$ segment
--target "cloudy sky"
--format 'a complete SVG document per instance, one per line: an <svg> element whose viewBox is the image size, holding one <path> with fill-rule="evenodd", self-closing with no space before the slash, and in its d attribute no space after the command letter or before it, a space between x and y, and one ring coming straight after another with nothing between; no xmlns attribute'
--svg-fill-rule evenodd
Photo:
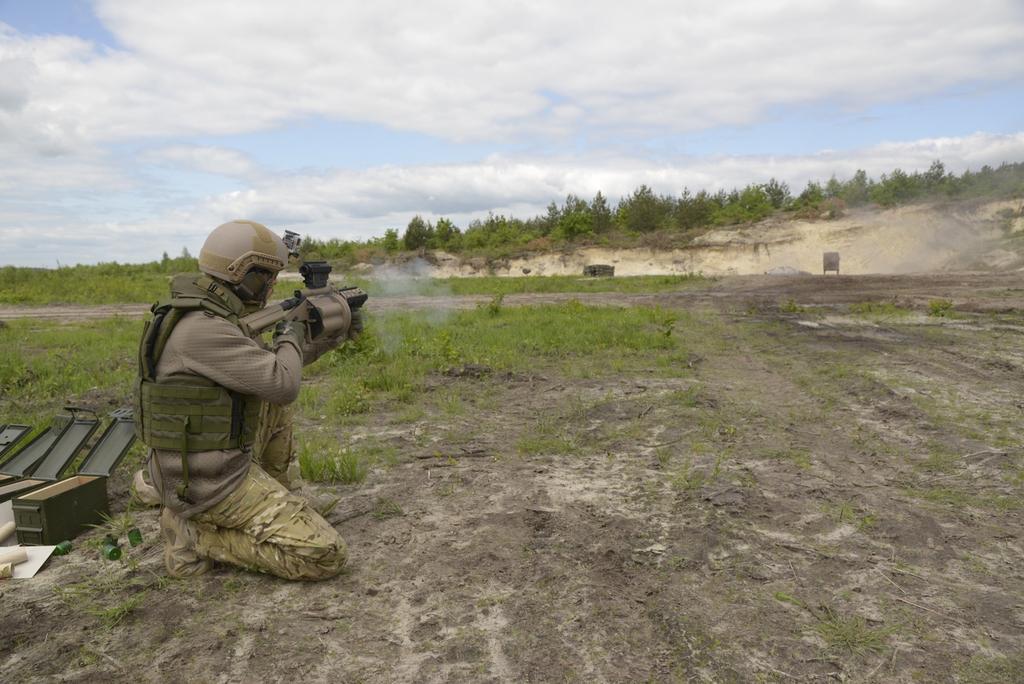
<svg viewBox="0 0 1024 684"><path fill-rule="evenodd" d="M365 238L404 226L412 215L453 217L460 226L491 211L529 217L571 192L589 198L599 189L615 201L642 183L675 195L685 186L713 190L780 177L798 189L810 179L844 178L860 167L875 176L893 168L924 169L938 157L953 171L1024 159L1024 3L1019 0L593 0L573 2L492 1L350 2L343 0L0 0L0 264L33 265L150 260L186 246L195 254L211 227L240 216L319 237Z"/></svg>

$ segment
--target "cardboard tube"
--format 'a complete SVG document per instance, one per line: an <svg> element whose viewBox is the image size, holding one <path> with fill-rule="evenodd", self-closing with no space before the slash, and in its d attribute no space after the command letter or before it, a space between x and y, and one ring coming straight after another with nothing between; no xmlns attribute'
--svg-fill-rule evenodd
<svg viewBox="0 0 1024 684"><path fill-rule="evenodd" d="M8 522L0 526L0 542L4 541L9 537L15 532L16 526L14 522Z"/></svg>
<svg viewBox="0 0 1024 684"><path fill-rule="evenodd" d="M27 552L22 548L15 548L8 551L0 552L0 564L9 563L12 565L16 565L27 561Z"/></svg>

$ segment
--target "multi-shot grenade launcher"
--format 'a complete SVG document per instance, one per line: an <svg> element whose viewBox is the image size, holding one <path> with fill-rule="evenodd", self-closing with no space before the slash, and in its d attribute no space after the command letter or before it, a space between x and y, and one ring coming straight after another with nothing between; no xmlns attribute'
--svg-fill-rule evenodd
<svg viewBox="0 0 1024 684"><path fill-rule="evenodd" d="M295 290L292 297L271 305L241 318L240 323L252 334L263 332L283 321L302 321L307 324L310 340L346 335L351 327L353 313L359 310L368 298L367 293L357 287L332 288L328 281L332 268L326 261L304 261L299 270L305 285L305 289ZM292 256L297 256L302 237L291 231L285 231L284 242Z"/></svg>

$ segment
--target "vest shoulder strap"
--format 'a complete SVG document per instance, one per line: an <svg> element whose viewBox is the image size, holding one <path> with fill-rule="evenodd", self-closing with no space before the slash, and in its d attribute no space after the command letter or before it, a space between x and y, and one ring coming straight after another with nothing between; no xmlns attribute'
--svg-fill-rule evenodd
<svg viewBox="0 0 1024 684"><path fill-rule="evenodd" d="M155 369L173 329L185 314L192 311L205 311L237 325L244 306L239 298L222 285L208 276L180 275L172 280L170 297L160 300L151 307L152 317L145 325L139 349L139 376L146 380L155 380Z"/></svg>

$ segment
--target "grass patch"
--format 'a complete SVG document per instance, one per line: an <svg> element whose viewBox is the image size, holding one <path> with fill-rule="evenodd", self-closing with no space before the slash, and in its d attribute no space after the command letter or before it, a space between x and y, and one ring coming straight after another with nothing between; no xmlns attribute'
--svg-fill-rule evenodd
<svg viewBox="0 0 1024 684"><path fill-rule="evenodd" d="M532 373L542 366L569 376L598 377L621 372L632 367L649 366L654 358L683 353L700 335L701 316L685 312L669 312L656 308L587 307L575 301L564 304L532 307L488 307L447 313L416 312L371 316L361 339L323 357L310 370L323 384L315 396L302 395L300 406L313 409L322 405L324 415L335 418L360 415L376 410L383 403L418 403L430 384L427 379L460 365L477 365L499 372ZM465 407L450 394L443 411L451 416L459 415ZM690 369L677 363L669 372L686 375Z"/></svg>
<svg viewBox="0 0 1024 684"><path fill-rule="evenodd" d="M343 384L333 386L329 399L325 402L328 415L333 417L354 415L367 413L370 409L370 396L366 388L356 383Z"/></svg>
<svg viewBox="0 0 1024 684"><path fill-rule="evenodd" d="M516 448L519 453L526 456L543 455L564 455L571 454L577 451L576 441L558 424L552 420L544 420L536 423L532 431L520 437L516 444Z"/></svg>
<svg viewBox="0 0 1024 684"><path fill-rule="evenodd" d="M147 264L116 264L81 265L49 269L0 266L0 303L17 305L151 303L166 295L170 279L179 273L193 271L198 267L193 259L176 258ZM374 279L334 274L335 284L359 285L373 297L412 295L494 295L500 307L500 296L519 293L611 292L633 293L673 291L706 286L714 281L697 274L662 276L640 276L594 279L576 276L476 277L436 279L428 278ZM293 281L282 281L279 291L284 292Z"/></svg>
<svg viewBox="0 0 1024 684"><path fill-rule="evenodd" d="M0 408L5 422L24 422L38 426L52 418L53 413L65 404L94 404L111 399L118 405L127 405L136 371L135 355L142 326L141 321L114 318L105 320L63 324L15 319L0 329ZM90 401L80 401L88 393Z"/></svg>
<svg viewBox="0 0 1024 684"><path fill-rule="evenodd" d="M120 540L125 541L130 530L136 528L137 524L133 513L126 511L122 513L114 516L101 514L102 524L96 527Z"/></svg>
<svg viewBox="0 0 1024 684"><path fill-rule="evenodd" d="M109 629L119 624L128 616L134 612L142 603L145 598L145 593L136 593L112 604L104 607L96 606L89 612L99 619L102 624Z"/></svg>
<svg viewBox="0 0 1024 684"><path fill-rule="evenodd" d="M556 305L467 309L462 311L377 313L368 310L367 331L359 339L323 356L305 371L308 377L297 404L299 420L354 426L384 412L400 423L436 417L460 419L480 409L480 400L510 377L514 383L543 374L550 377L599 379L655 371L659 377L693 377L692 359L731 351L744 340L763 331L761 326L738 331L713 314L642 307L591 307L572 301ZM123 404L130 398L140 322L116 320L70 324L17 321L0 331L0 370L0 408L18 408L4 413L5 421L27 420L27 413L46 411L96 391ZM566 403L567 414L520 435L513 448L521 454L570 454L601 446L576 427L585 427L591 406L582 400ZM358 482L365 478L368 467L393 455L343 450L321 437L300 444L300 464L307 480ZM686 410L709 406L709 412L697 416L701 441L708 451L744 438L736 424L720 419L704 385L695 384L664 396L666 403ZM631 421L605 436L627 442L642 439L643 426ZM486 367L491 372L478 376L446 376L448 369L471 365ZM803 468L811 465L808 455L795 452L788 457ZM846 374L852 367L832 364L830 373Z"/></svg>
<svg viewBox="0 0 1024 684"><path fill-rule="evenodd" d="M684 462L671 476L670 483L673 488L680 492L691 493L699 490L706 485L714 484L719 478L721 474L722 465L727 455L721 452L716 458L709 471L694 467L691 459L687 458Z"/></svg>
<svg viewBox="0 0 1024 684"><path fill-rule="evenodd" d="M977 655L973 657L966 663L957 668L958 681L964 684L1003 684L1009 682L1019 682L1024 681L1024 651L1008 656L993 656Z"/></svg>
<svg viewBox="0 0 1024 684"><path fill-rule="evenodd" d="M804 449L795 448L789 449L779 449L770 451L765 455L770 459L790 462L802 469L810 469L812 462L810 452Z"/></svg>
<svg viewBox="0 0 1024 684"><path fill-rule="evenodd" d="M968 505L971 501L972 497L965 492L949 487L935 487L927 489L911 490L912 494L918 497L931 502L946 505L961 507Z"/></svg>
<svg viewBox="0 0 1024 684"><path fill-rule="evenodd" d="M399 517L405 515L402 507L396 502L390 499L384 498L378 498L375 503L372 514L374 518L381 520L393 517Z"/></svg>
<svg viewBox="0 0 1024 684"><path fill-rule="evenodd" d="M438 403L444 415L451 418L463 415L466 411L466 404L455 392L445 392L439 398Z"/></svg>
<svg viewBox="0 0 1024 684"><path fill-rule="evenodd" d="M309 438L301 441L298 450L298 457L302 478L315 482L354 484L362 483L367 476L370 464L364 455L358 451L340 448L337 444L323 438Z"/></svg>
<svg viewBox="0 0 1024 684"><path fill-rule="evenodd" d="M698 423L703 436L710 440L724 442L734 442L737 436L738 429L734 424L727 422L717 414L707 414L699 418Z"/></svg>
<svg viewBox="0 0 1024 684"><path fill-rule="evenodd" d="M876 516L863 510L858 507L851 501L845 501L837 504L826 504L822 507L825 513L836 522L842 524L853 524L860 532L865 532L874 527L877 522Z"/></svg>
<svg viewBox="0 0 1024 684"><path fill-rule="evenodd" d="M82 265L52 269L25 268L9 266L0 267L0 303L20 305L150 303L167 294L170 279L177 273L190 271L196 267L191 259L186 263L176 259L162 265L158 262L147 264L116 264Z"/></svg>
<svg viewBox="0 0 1024 684"><path fill-rule="evenodd" d="M702 396L703 388L702 384L693 384L685 389L673 391L668 395L671 403L688 408L695 408L709 401Z"/></svg>
<svg viewBox="0 0 1024 684"><path fill-rule="evenodd" d="M863 617L857 616L846 618L840 617L826 607L826 615L814 628L815 632L824 639L828 649L835 652L843 652L858 655L882 650L886 639L892 632L892 628L871 628Z"/></svg>
<svg viewBox="0 0 1024 684"><path fill-rule="evenodd" d="M937 448L936 445L932 445L934 450L930 452L926 459L920 463L919 468L924 471L934 474L947 474L952 472L955 468L959 460L959 455Z"/></svg>
<svg viewBox="0 0 1024 684"><path fill-rule="evenodd" d="M150 589L162 587L169 580L163 576L150 583L140 578L126 578L117 573L107 572L83 581L55 588L58 598L70 608L81 611L97 619L104 628L111 629L122 623L142 605Z"/></svg>
<svg viewBox="0 0 1024 684"><path fill-rule="evenodd" d="M691 461L688 458L672 475L670 482L671 486L677 491L691 493L701 489L705 483L706 478L704 472L693 468Z"/></svg>
<svg viewBox="0 0 1024 684"><path fill-rule="evenodd" d="M818 622L811 629L824 640L827 650L837 653L861 654L880 651L884 646L886 638L895 631L893 627L883 628L871 628L865 619L859 616L843 617L827 606L821 606L819 610L812 609L809 605L800 599L783 591L776 591L773 596L777 601L795 606L804 610L814 617Z"/></svg>
<svg viewBox="0 0 1024 684"><path fill-rule="evenodd" d="M837 504L825 504L824 508L827 514L838 523L850 522L858 516L856 509L852 502L845 501Z"/></svg>
<svg viewBox="0 0 1024 684"><path fill-rule="evenodd" d="M407 295L489 295L493 297L524 293L612 292L637 293L673 291L709 286L715 280L698 274L634 276L595 279L579 276L541 276L507 277L499 276L446 278L442 279L414 278L396 280L352 279L372 296Z"/></svg>
<svg viewBox="0 0 1024 684"><path fill-rule="evenodd" d="M866 301L849 305L849 310L852 315L871 318L883 318L900 317L909 315L913 312L909 309L899 306L892 302Z"/></svg>

